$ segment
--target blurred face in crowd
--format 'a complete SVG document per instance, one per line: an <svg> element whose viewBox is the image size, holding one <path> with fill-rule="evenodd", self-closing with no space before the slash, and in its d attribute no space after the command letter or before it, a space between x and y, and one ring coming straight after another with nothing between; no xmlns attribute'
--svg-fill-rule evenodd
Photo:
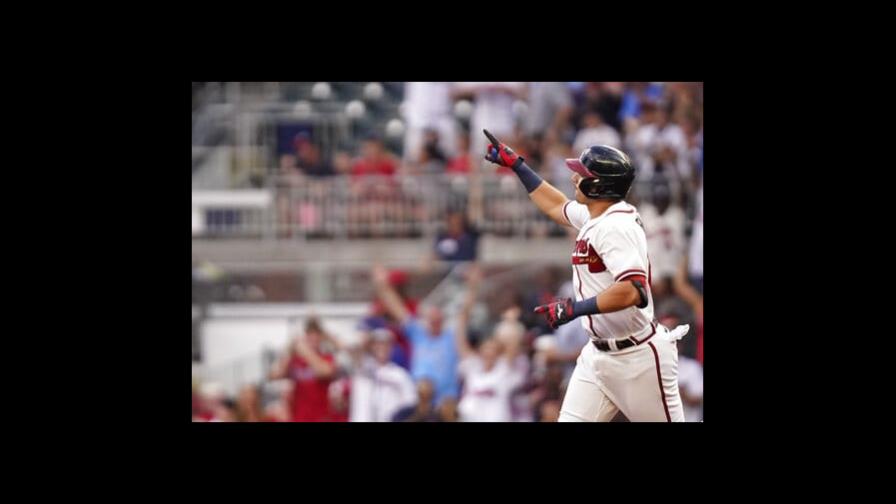
<svg viewBox="0 0 896 504"><path fill-rule="evenodd" d="M664 184L662 185L658 185L654 188L653 195L653 202L657 210L660 215L664 214L671 204L671 194L668 186Z"/></svg>
<svg viewBox="0 0 896 504"><path fill-rule="evenodd" d="M661 127L666 126L669 122L669 113L664 107L657 110L656 114L656 118L657 124Z"/></svg>
<svg viewBox="0 0 896 504"><path fill-rule="evenodd" d="M320 346L322 340L322 336L320 332L314 329L305 331L304 335L298 336L305 341L310 348L314 350L318 350Z"/></svg>
<svg viewBox="0 0 896 504"><path fill-rule="evenodd" d="M340 173L344 173L350 171L352 163L352 159L351 155L347 152L343 151L338 151L334 157L333 161L333 165L335 170Z"/></svg>
<svg viewBox="0 0 896 504"><path fill-rule="evenodd" d="M594 112L588 112L584 117L584 126L587 128L594 128L599 127L602 123L601 117L598 113Z"/></svg>
<svg viewBox="0 0 896 504"><path fill-rule="evenodd" d="M426 379L421 379L417 384L418 400L420 404L431 404L434 397L434 388L433 384L430 380Z"/></svg>
<svg viewBox="0 0 896 504"><path fill-rule="evenodd" d="M439 407L439 413L443 421L450 422L454 422L458 420L457 405L457 401L453 398L448 397L442 401Z"/></svg>
<svg viewBox="0 0 896 504"><path fill-rule="evenodd" d="M489 370L494 366L501 354L502 350L502 345L494 336L482 342L480 349L480 357L482 358L485 369Z"/></svg>
<svg viewBox="0 0 896 504"><path fill-rule="evenodd" d="M458 235L463 233L464 229L464 219L463 214L458 212L453 212L447 216L446 225L448 233L452 235Z"/></svg>
<svg viewBox="0 0 896 504"><path fill-rule="evenodd" d="M658 113L657 106L651 102L647 102L642 105L641 116L641 123L646 124L656 123L658 120Z"/></svg>
<svg viewBox="0 0 896 504"><path fill-rule="evenodd" d="M431 336L435 336L441 334L443 325L443 314L440 308L434 306L426 307L425 317Z"/></svg>
<svg viewBox="0 0 896 504"><path fill-rule="evenodd" d="M362 156L369 160L376 160L381 157L383 148L381 143L377 140L365 140L362 146Z"/></svg>
<svg viewBox="0 0 896 504"><path fill-rule="evenodd" d="M378 363L384 364L389 363L392 349L392 343L391 338L382 337L374 339L371 345L371 352Z"/></svg>
<svg viewBox="0 0 896 504"><path fill-rule="evenodd" d="M470 141L468 136L463 134L459 134L457 140L457 151L460 153L468 153L469 151Z"/></svg>

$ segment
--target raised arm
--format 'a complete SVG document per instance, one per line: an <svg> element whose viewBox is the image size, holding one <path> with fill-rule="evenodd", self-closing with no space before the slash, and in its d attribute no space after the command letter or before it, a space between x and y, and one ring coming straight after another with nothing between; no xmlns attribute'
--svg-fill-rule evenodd
<svg viewBox="0 0 896 504"><path fill-rule="evenodd" d="M557 223L564 226L571 226L563 213L563 207L569 200L563 193L549 183L545 181L526 164L523 158L519 156L505 144L498 142L496 138L487 133L492 143L488 148L488 153L484 158L493 163L512 169L520 179L528 192L531 200L542 212Z"/></svg>
<svg viewBox="0 0 896 504"><path fill-rule="evenodd" d="M457 349L462 359L471 355L475 352L469 344L468 337L468 329L470 314L478 293L478 287L481 280L481 270L477 264L472 264L467 274L467 289L463 303L459 312L457 323L454 331Z"/></svg>
<svg viewBox="0 0 896 504"><path fill-rule="evenodd" d="M400 297L388 282L388 273L382 266L378 265L373 268L372 275L377 294L382 301L386 309L399 323L403 325L408 322L411 316Z"/></svg>

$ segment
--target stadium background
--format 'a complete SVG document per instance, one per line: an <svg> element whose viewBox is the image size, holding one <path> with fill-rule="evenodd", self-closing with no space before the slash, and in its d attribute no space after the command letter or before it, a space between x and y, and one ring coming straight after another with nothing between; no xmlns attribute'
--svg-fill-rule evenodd
<svg viewBox="0 0 896 504"><path fill-rule="evenodd" d="M648 235L657 318L668 324L691 323L691 332L680 343L681 386L688 421L702 421L702 275L703 84L663 82L425 82L193 82L192 87L192 417L194 421L344 421L352 418L352 394L372 394L370 387L357 386L364 358L379 327L392 332L393 362L410 370L414 347L376 294L375 271L424 320L428 306L439 306L449 331L457 322L474 270L480 279L469 319L468 341L476 349L500 327L521 327L499 336L511 339L519 360L519 380L505 406L512 421L554 421L577 352L587 338L577 322L553 333L530 310L555 296L571 296L569 256L575 232L552 223L536 210L516 176L483 160L486 127L523 156L540 175L571 197L574 191L563 158L576 157L586 146L599 143L617 146L633 156L638 176L628 200L639 207ZM312 382L324 393L312 407L320 415L303 416L310 377L281 369L309 328L326 335L315 352L331 356L332 374ZM466 390L459 382L457 398L409 403L394 420L476 421L457 408Z"/></svg>

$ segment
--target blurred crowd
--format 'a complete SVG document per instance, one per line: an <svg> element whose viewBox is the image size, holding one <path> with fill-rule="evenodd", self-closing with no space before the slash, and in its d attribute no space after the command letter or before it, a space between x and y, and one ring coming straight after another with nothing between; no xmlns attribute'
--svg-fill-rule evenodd
<svg viewBox="0 0 896 504"><path fill-rule="evenodd" d="M485 127L525 158L530 166L569 196L574 192L564 158L576 157L588 145L607 144L623 149L635 162L638 183L627 199L639 208L647 237L652 270L651 287L657 320L670 328L688 322L691 332L678 342L680 389L687 421L703 420L703 84L627 82L431 83L405 83L403 111L405 126L401 148L393 151L380 135L368 134L357 149L337 149L329 156L312 135L298 134L289 152L282 154L274 178L280 190L324 191L334 175L347 175L354 200L341 208L349 221L370 224L419 220L441 223L432 243L430 259L455 265L448 278L457 288L450 302L423 302L409 295L416 274L374 267L369 275L374 288L369 313L358 325L356 337L330 334L326 320L311 319L295 333L288 348L271 364L262 383L248 384L233 398L212 383L196 384L193 395L193 421L412 421L556 421L575 359L589 338L577 320L553 331L531 310L558 297L573 297L569 268L548 267L507 275L476 263L481 223L501 217L488 212L519 213L519 208L483 205L477 179L481 172L507 176L506 191L524 191L514 175L483 161L486 139L480 132ZM281 192L277 202L281 220L313 227L327 222L329 209L288 198ZM462 182L434 187L403 182L404 175L442 174ZM425 201L448 187L458 196L435 216ZM538 212L527 203L524 210Z"/></svg>
<svg viewBox="0 0 896 504"><path fill-rule="evenodd" d="M199 422L449 422L458 421L481 422L555 422L577 357L589 338L578 320L553 330L533 310L535 306L573 294L568 270L554 267L541 268L532 276L491 272L474 262L457 262L448 278L458 285L451 303L424 302L407 295L414 275L377 266L370 272L375 291L367 316L359 321L354 335L331 334L324 321L312 317L294 333L288 346L271 364L262 383L246 384L236 397L230 397L213 383L197 385L193 393L193 420ZM683 260L671 276L656 278L653 285L657 320L668 327L689 322L691 332L679 342L679 383L687 422L703 420L703 329L702 282L688 275L687 260ZM621 413L615 421L627 421Z"/></svg>
<svg viewBox="0 0 896 504"><path fill-rule="evenodd" d="M703 83L599 82L409 82L404 84L402 110L404 122L400 143L388 142L386 126L359 131L360 141L334 146L315 138L313 132L301 131L280 155L279 165L269 178L278 189L278 218L286 235L297 225L310 234L327 234L325 223L336 218L347 222L351 238L374 235L413 236L417 228L408 223L443 219L445 211L469 205L476 222L498 221L504 215L530 214L532 208L504 208L486 185L491 179L482 175L512 175L511 171L483 161L487 141L481 131L485 127L525 158L530 166L563 192L573 194L564 159L578 156L589 145L606 144L622 149L631 156L637 171L637 182L631 196L632 202L652 201L658 191L669 198L672 205L693 213L702 183L703 155ZM516 190L513 179L509 179L497 189ZM344 175L349 181L334 183L333 175ZM446 200L435 209L430 202L435 199Z"/></svg>

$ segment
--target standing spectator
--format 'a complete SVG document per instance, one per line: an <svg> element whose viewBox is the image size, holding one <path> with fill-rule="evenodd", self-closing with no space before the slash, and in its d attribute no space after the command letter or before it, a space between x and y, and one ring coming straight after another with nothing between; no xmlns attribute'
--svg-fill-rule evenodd
<svg viewBox="0 0 896 504"><path fill-rule="evenodd" d="M293 383L292 412L292 422L318 422L330 420L328 388L331 380L336 374L333 356L320 348L324 332L317 319L311 318L306 324L304 333L297 336L291 345L290 352L276 364L270 375L271 379L289 378Z"/></svg>
<svg viewBox="0 0 896 504"><path fill-rule="evenodd" d="M504 320L497 325L492 336L481 343L477 349L472 348L467 338L467 328L469 313L476 295L480 275L477 269L471 269L467 296L455 332L455 338L461 358L459 368L464 384L464 392L457 409L461 420L467 422L508 422L514 420L511 401L514 391L524 384L528 369L528 362L525 356L519 354L525 328L519 322Z"/></svg>
<svg viewBox="0 0 896 504"><path fill-rule="evenodd" d="M674 277L684 251L684 237L685 215L681 208L672 204L670 188L664 179L658 179L651 184L652 192L648 201L642 202L639 208L650 254L651 283L661 283Z"/></svg>
<svg viewBox="0 0 896 504"><path fill-rule="evenodd" d="M297 134L295 142L296 152L296 165L299 170L306 175L314 177L324 177L333 175L334 171L331 165L324 160L321 154L320 149L317 145L313 143L308 135L304 133Z"/></svg>
<svg viewBox="0 0 896 504"><path fill-rule="evenodd" d="M479 233L471 227L466 215L462 212L455 211L448 214L445 229L437 234L434 250L437 258L442 261L475 261L477 256Z"/></svg>
<svg viewBox="0 0 896 504"><path fill-rule="evenodd" d="M629 145L636 163L639 178L646 181L653 180L655 176L662 176L670 183L674 195L678 196L680 189L685 188L691 176L687 153L687 141L680 127L670 121L666 105L648 102L643 104L642 123L633 134Z"/></svg>
<svg viewBox="0 0 896 504"><path fill-rule="evenodd" d="M356 354L354 368L351 374L350 422L390 422L399 410L414 404L417 394L414 383L409 373L404 369L390 361L393 343L393 335L387 328L373 330L371 339L362 343L363 347L369 347L360 354Z"/></svg>
<svg viewBox="0 0 896 504"><path fill-rule="evenodd" d="M391 347L390 361L407 370L410 370L410 345L403 333L400 326L384 316L368 316L363 319L357 328L362 331L362 337L368 340L372 338L373 332L380 329L384 329L390 331L393 336L393 343ZM412 313L416 310L411 308L411 304L405 298L405 305ZM377 307L382 310L382 304Z"/></svg>
<svg viewBox="0 0 896 504"><path fill-rule="evenodd" d="M351 169L351 173L355 178L367 176L386 176L390 177L395 174L398 164L396 159L386 149L381 139L375 135L368 135L363 141L361 149L361 157L354 161Z"/></svg>
<svg viewBox="0 0 896 504"><path fill-rule="evenodd" d="M405 99L403 104L407 126L405 137L404 152L405 161L412 164L418 163L424 136L424 132L428 129L437 131L439 142L438 146L449 155L453 155L456 124L453 116L451 95L453 86L450 82L406 82L405 87Z"/></svg>
<svg viewBox="0 0 896 504"><path fill-rule="evenodd" d="M360 157L353 163L351 171L352 176L351 191L352 199L347 209L350 235L380 236L386 233L388 225L397 222L398 212L396 198L399 189L393 177L397 170L398 162L385 148L380 138L372 134L363 141Z"/></svg>
<svg viewBox="0 0 896 504"><path fill-rule="evenodd" d="M430 306L425 309L422 321L409 312L398 295L388 282L388 274L384 268L378 266L373 269L373 278L378 294L386 309L401 325L411 344L411 374L416 381L425 378L433 380L435 388L435 400L437 405L447 398L456 398L458 394L457 363L458 357L452 330L445 326L441 309L436 306Z"/></svg>

